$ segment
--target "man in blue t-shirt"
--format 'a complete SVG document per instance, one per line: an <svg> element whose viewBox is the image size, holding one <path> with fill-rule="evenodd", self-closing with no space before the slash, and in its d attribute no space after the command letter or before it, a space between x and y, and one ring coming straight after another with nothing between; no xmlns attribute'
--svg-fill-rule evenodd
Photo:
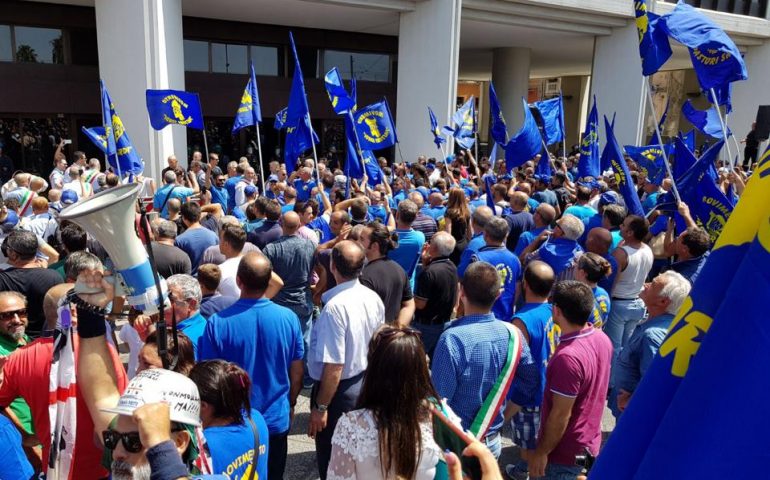
<svg viewBox="0 0 770 480"><path fill-rule="evenodd" d="M544 231L555 221L555 210L550 204L544 203L539 205L534 211L533 216L534 228L521 234L517 243L513 251L516 256L522 261L521 255L526 248Z"/></svg>
<svg viewBox="0 0 770 480"><path fill-rule="evenodd" d="M312 170L308 167L302 167L297 174L293 174L292 176L296 175L300 178L295 178L292 184L296 190L297 194L297 201L304 202L310 199L312 191L317 185L315 181L312 178Z"/></svg>
<svg viewBox="0 0 770 480"><path fill-rule="evenodd" d="M291 414L302 386L304 345L298 317L290 310L276 304L264 297L270 281L272 270L269 260L261 253L251 252L242 258L236 279L237 286L242 290L240 300L230 307L212 316L207 322L206 329L201 341L201 359L223 359L235 363L248 372L253 383L251 397L252 407L262 413L269 429L268 478L283 478L287 452L287 444Z"/></svg>
<svg viewBox="0 0 770 480"><path fill-rule="evenodd" d="M472 256L471 263L478 261L486 262L494 266L498 272L501 282L501 293L497 300L492 307L492 311L499 320L510 322L512 318L517 290L517 284L521 275L521 263L515 255L505 247L505 242L508 232L508 223L500 217L492 217L485 227L484 232L485 246Z"/></svg>
<svg viewBox="0 0 770 480"><path fill-rule="evenodd" d="M590 221L590 219L598 215L598 212L589 205L591 197L591 191L587 186L579 185L576 192L576 197L577 203L567 208L564 212L565 215L568 214L574 215L586 224Z"/></svg>
<svg viewBox="0 0 770 480"><path fill-rule="evenodd" d="M245 169L248 165L247 163L239 164L234 161L230 161L227 166L229 178L226 181L224 186L228 194L227 207L226 212L230 213L235 206L235 199L236 187L241 180L242 180Z"/></svg>
<svg viewBox="0 0 770 480"><path fill-rule="evenodd" d="M211 191L211 204L215 203L221 205L223 212L227 212L228 210L229 194L225 186L228 177L222 174L212 178L211 168L206 173L206 187Z"/></svg>
<svg viewBox="0 0 770 480"><path fill-rule="evenodd" d="M206 249L219 243L218 236L212 231L202 226L200 222L201 214L201 208L199 204L195 202L188 202L183 205L181 209L181 214L182 220L187 228L184 233L176 237L174 245L181 249L190 257L191 265L191 275L196 275L204 253Z"/></svg>
<svg viewBox="0 0 770 480"><path fill-rule="evenodd" d="M528 470L527 459L532 450L536 448L536 438L540 424L540 408L543 398L548 360L555 349L554 326L552 318L552 305L547 301L555 281L554 271L545 262L533 261L523 270L522 289L525 304L514 315L513 324L517 326L527 342L534 361L539 370L539 380L534 389L528 386L524 388L515 380L511 383L505 415L506 420L512 417L513 442L522 449L521 454L522 460L515 465L506 465L506 472L510 478L523 478Z"/></svg>
<svg viewBox="0 0 770 480"><path fill-rule="evenodd" d="M161 217L168 218L168 201L173 198L177 198L182 202L186 201L188 197L192 196L200 191L195 175L190 173L188 176L193 188L186 187L176 184L177 176L173 170L169 170L164 175L164 186L157 190L153 198L153 210L159 212Z"/></svg>
<svg viewBox="0 0 770 480"><path fill-rule="evenodd" d="M464 273L471 261L473 255L485 246L484 235L484 228L488 222L495 214L490 207L484 205L479 207L471 214L471 226L473 233L472 237L461 256L457 271L458 278L462 278Z"/></svg>
<svg viewBox="0 0 770 480"><path fill-rule="evenodd" d="M388 252L388 258L392 259L402 267L410 281L412 290L414 291L416 266L419 261L425 241L425 235L421 232L412 229L412 225L418 213L418 208L416 204L410 200L404 200L399 204L396 219L396 232L399 239L397 248Z"/></svg>

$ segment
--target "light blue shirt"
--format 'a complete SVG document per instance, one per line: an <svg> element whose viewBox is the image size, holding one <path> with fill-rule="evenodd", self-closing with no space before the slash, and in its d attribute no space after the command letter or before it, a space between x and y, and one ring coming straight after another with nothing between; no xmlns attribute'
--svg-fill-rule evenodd
<svg viewBox="0 0 770 480"><path fill-rule="evenodd" d="M419 260L425 241L425 235L421 232L410 228L409 230L396 229L396 232L399 238L399 244L397 248L388 252L388 257L398 263L404 270L410 280L412 290L414 291L415 273L417 264Z"/></svg>

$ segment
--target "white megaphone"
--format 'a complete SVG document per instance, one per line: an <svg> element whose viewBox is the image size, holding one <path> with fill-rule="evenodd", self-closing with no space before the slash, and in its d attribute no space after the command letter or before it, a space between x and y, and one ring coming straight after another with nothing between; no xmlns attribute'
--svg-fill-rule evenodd
<svg viewBox="0 0 770 480"><path fill-rule="evenodd" d="M135 204L142 186L141 184L129 184L115 187L78 202L62 210L59 216L60 220L69 220L81 226L104 247L113 263L119 280L116 284L116 295L125 295L130 305L149 315L158 312L158 301L159 297L151 264L147 253L135 231ZM163 299L167 298L167 290L165 282L161 277L161 288Z"/></svg>

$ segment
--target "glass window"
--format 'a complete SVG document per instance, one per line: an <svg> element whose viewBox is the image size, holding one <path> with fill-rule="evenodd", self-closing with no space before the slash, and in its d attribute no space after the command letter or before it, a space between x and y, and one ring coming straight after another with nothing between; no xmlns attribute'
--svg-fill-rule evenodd
<svg viewBox="0 0 770 480"><path fill-rule="evenodd" d="M8 62L13 60L12 51L10 26L6 25L0 25L0 61L4 61Z"/></svg>
<svg viewBox="0 0 770 480"><path fill-rule="evenodd" d="M276 47L254 46L250 46L251 58L254 64L255 71L257 75L272 76L278 76L278 50Z"/></svg>
<svg viewBox="0 0 770 480"><path fill-rule="evenodd" d="M71 29L69 32L69 37L71 60L72 64L79 65L85 65L98 66L98 60L97 37L95 29Z"/></svg>
<svg viewBox="0 0 770 480"><path fill-rule="evenodd" d="M390 82L390 55L386 54L364 53L346 52L330 50L326 50L323 54L323 61L325 72L336 66L342 78L347 80L351 78L351 67L356 80L362 80L384 82Z"/></svg>
<svg viewBox="0 0 770 480"><path fill-rule="evenodd" d="M208 42L203 41L187 40L185 39L183 43L184 45L184 57L185 69L186 71L207 72L209 71L209 63Z"/></svg>
<svg viewBox="0 0 770 480"><path fill-rule="evenodd" d="M231 44L211 43L212 72L244 74L248 73L247 49L247 45L235 45Z"/></svg>
<svg viewBox="0 0 770 480"><path fill-rule="evenodd" d="M16 26L14 29L16 49L16 59L18 62L41 63L63 63L62 31L58 29L54 29L31 27L22 27Z"/></svg>

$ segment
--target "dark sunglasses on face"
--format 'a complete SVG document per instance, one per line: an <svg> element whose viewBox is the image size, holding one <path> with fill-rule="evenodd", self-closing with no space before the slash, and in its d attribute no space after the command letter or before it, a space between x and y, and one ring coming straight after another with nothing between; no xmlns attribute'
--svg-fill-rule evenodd
<svg viewBox="0 0 770 480"><path fill-rule="evenodd" d="M104 442L105 448L112 451L117 447L119 441L122 443L125 450L130 453L139 453L143 447L140 439L139 432L130 432L122 433L111 430L106 430L102 432L102 437Z"/></svg>
<svg viewBox="0 0 770 480"><path fill-rule="evenodd" d="M21 319L22 317L27 318L27 309L20 309L18 310L4 312L0 312L0 321L9 321L13 319L17 314Z"/></svg>

